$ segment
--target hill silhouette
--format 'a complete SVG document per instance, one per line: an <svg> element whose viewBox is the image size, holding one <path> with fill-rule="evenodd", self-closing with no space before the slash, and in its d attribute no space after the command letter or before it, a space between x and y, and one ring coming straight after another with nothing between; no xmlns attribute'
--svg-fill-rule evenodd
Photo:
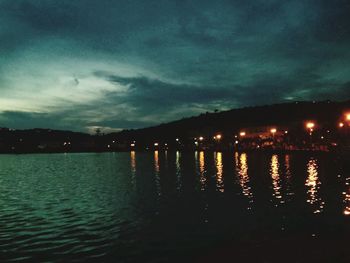
<svg viewBox="0 0 350 263"><path fill-rule="evenodd" d="M298 102L243 108L213 113L208 112L197 116L171 122L152 127L133 130L127 130L107 135L107 137L114 138L123 141L130 141L134 140L143 144L150 143L154 141L172 141L176 138L182 138L182 140L187 140L199 136L211 136L217 133L227 134L231 135L239 133L240 130L250 128L262 126L283 126L303 129L304 122L307 120L314 120L326 127L334 127L341 118L344 113L350 109L350 100L342 102L323 101L319 102Z"/></svg>
<svg viewBox="0 0 350 263"><path fill-rule="evenodd" d="M252 107L248 107L219 112L207 112L200 115L146 128L129 130L124 130L120 132L107 134L91 135L84 133L46 129L14 130L6 128L0 128L0 153L53 152L72 152L126 150L130 150L130 144L135 141L138 149L145 149L151 146L156 142L166 144L170 147L179 145L176 139L180 140L183 146L193 143L193 138L200 136L210 138L219 132L227 142L233 140L233 136L243 129L251 129L255 127L285 127L293 132L294 136L301 136L305 133L304 124L306 120L312 120L316 122L320 130L335 130L344 113L350 110L350 100L341 102L324 101L318 102L296 102Z"/></svg>

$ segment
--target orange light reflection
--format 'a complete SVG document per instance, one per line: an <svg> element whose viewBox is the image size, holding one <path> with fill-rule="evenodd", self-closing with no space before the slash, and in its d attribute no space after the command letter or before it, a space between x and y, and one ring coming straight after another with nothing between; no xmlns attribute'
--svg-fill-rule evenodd
<svg viewBox="0 0 350 263"><path fill-rule="evenodd" d="M215 152L214 154L216 170L217 170L216 176L217 180L217 188L220 192L224 192L223 172L222 154L221 152Z"/></svg>
<svg viewBox="0 0 350 263"><path fill-rule="evenodd" d="M308 197L307 202L314 207L314 213L319 213L323 211L324 206L325 202L322 202L322 200L319 196L319 192L321 183L318 176L318 164L316 159L312 158L311 158L307 164L307 168L308 178L306 179L305 186L307 186L308 190L307 189Z"/></svg>

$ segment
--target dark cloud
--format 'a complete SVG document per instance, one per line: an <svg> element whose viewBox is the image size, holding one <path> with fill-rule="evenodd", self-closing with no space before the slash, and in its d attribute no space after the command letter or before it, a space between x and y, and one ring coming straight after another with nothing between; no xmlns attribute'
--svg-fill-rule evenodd
<svg viewBox="0 0 350 263"><path fill-rule="evenodd" d="M350 3L346 0L312 0L298 1L264 0L251 1L237 0L205 1L187 0L145 1L137 0L119 1L105 0L101 1L87 0L83 1L25 0L14 1L0 0L0 102L0 125L24 127L35 126L63 126L74 129L83 129L88 126L104 126L119 128L140 127L213 109L272 103L295 99L341 99L348 96L350 76L350 22L348 18ZM45 96L53 105L45 104ZM39 96L36 101L30 91Z"/></svg>
<svg viewBox="0 0 350 263"><path fill-rule="evenodd" d="M0 121L6 124L7 127L19 128L24 129L28 129L36 127L39 128L44 128L63 129L66 127L58 122L57 123L57 119L61 119L62 116L55 114L36 113L26 112L6 111L0 113Z"/></svg>
<svg viewBox="0 0 350 263"><path fill-rule="evenodd" d="M15 12L19 19L21 19L28 24L34 28L42 30L53 31L57 31L63 28L69 28L77 26L77 22L75 18L77 12L77 8L71 4L65 2L49 1L33 2L23 1L18 4L16 12Z"/></svg>

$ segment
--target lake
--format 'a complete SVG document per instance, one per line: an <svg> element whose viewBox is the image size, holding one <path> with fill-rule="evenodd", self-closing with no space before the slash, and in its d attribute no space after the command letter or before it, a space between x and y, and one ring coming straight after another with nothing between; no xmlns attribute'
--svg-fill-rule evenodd
<svg viewBox="0 0 350 263"><path fill-rule="evenodd" d="M350 188L350 170L330 154L300 153L279 154L256 152L241 153L235 152L172 152L157 151L151 152L15 155L0 155L0 262L7 262L87 262L218 262L228 258L230 262L350 262L349 250Z"/></svg>

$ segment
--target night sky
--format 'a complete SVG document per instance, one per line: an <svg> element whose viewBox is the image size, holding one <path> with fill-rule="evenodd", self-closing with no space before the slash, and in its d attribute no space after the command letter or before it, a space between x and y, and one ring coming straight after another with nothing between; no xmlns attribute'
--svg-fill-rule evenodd
<svg viewBox="0 0 350 263"><path fill-rule="evenodd" d="M350 99L350 0L232 0L224 1L202 0L198 1L144 0L111 1L93 0L0 0L0 127L23 128L41 127L82 131L92 131L96 127L102 127L105 131L148 126L209 111L301 100Z"/></svg>

